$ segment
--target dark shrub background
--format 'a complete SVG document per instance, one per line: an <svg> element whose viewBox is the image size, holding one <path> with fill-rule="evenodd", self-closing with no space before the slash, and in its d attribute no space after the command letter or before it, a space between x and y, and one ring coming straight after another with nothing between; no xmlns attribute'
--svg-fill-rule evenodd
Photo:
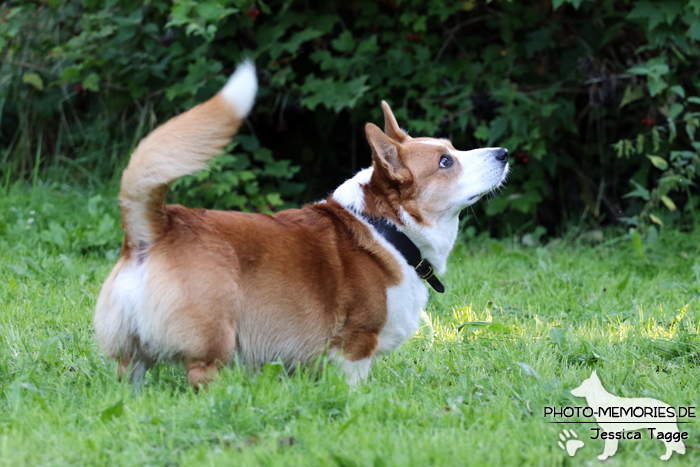
<svg viewBox="0 0 700 467"><path fill-rule="evenodd" d="M699 166L697 133L700 104L700 1L537 0L533 1L268 1L62 1L4 3L0 12L0 164L3 185L25 180L93 187L114 183L138 140L168 118L212 96L244 57L255 59L261 84L256 106L239 139L207 172L176 182L171 201L210 207L271 211L323 197L354 172L370 164L370 152L364 137L364 123L382 121L380 101L386 99L409 134L449 137L459 149L496 145L509 148L514 171L501 193L467 211L469 225L497 236L533 231L559 234L570 229L604 225L690 228L699 204L695 176Z"/></svg>

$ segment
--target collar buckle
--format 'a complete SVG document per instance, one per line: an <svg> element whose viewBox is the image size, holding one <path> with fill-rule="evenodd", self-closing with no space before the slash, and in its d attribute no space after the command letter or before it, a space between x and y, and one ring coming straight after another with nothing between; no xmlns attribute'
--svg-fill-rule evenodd
<svg viewBox="0 0 700 467"><path fill-rule="evenodd" d="M415 271L421 279L427 281L430 286L438 293L444 293L444 286L435 274L432 264L428 260L421 257L421 253L417 246L403 233L398 230L392 223L383 218L375 218L365 214L367 218L368 223L374 227L378 233L384 237L386 241L396 248L410 266L413 266Z"/></svg>
<svg viewBox="0 0 700 467"><path fill-rule="evenodd" d="M415 270L422 279L426 281L430 279L434 276L434 271L432 266L430 262L425 259L421 259L419 263L415 266Z"/></svg>

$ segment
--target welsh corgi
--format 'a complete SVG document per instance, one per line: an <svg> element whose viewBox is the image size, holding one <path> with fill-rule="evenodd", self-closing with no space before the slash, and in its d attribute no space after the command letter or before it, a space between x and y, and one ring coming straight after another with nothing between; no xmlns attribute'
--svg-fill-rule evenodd
<svg viewBox="0 0 700 467"><path fill-rule="evenodd" d="M459 211L503 183L509 170L506 148L489 148L458 152L447 139L409 137L399 126L387 102L381 102L385 119L385 131L370 122L365 128L373 163L337 188L326 200L271 215L197 209L165 204L169 183L203 168L230 141L253 106L257 88L256 70L251 62L243 62L216 96L163 124L140 142L123 174L119 198L125 235L120 258L105 282L97 301L94 322L98 344L107 356L117 360L119 379L130 369L130 380L140 386L147 369L160 360L183 361L189 382L196 388L206 387L235 355L241 364L256 369L267 362L280 361L289 369L312 361L325 354L342 369L350 386L367 379L374 356L399 347L418 329L421 311L429 299L426 281L438 290L443 287L435 275L445 273L447 258L457 238Z"/></svg>

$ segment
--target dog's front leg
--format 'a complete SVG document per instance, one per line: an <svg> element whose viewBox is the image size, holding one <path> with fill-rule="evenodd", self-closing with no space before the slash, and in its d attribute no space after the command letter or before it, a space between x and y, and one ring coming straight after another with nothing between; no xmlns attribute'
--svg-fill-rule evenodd
<svg viewBox="0 0 700 467"><path fill-rule="evenodd" d="M347 384L352 387L356 387L367 379L370 373L372 362L371 357L352 361L345 357L348 357L339 351L335 353L331 352L331 357L334 362L345 375Z"/></svg>
<svg viewBox="0 0 700 467"><path fill-rule="evenodd" d="M187 378L196 391L201 388L208 389L210 383L214 381L218 378L221 368L226 365L219 360L208 363L201 360L192 360L184 362L187 372Z"/></svg>
<svg viewBox="0 0 700 467"><path fill-rule="evenodd" d="M618 439L606 439L605 442L604 450L603 454L599 455L598 459L602 461L615 454L617 450L618 446Z"/></svg>
<svg viewBox="0 0 700 467"><path fill-rule="evenodd" d="M356 387L367 379L370 373L372 362L372 357L377 346L378 341L377 334L371 333L355 333L351 338L347 338L343 344L342 348L334 348L330 349L329 354L332 360L346 376L346 381L351 387Z"/></svg>

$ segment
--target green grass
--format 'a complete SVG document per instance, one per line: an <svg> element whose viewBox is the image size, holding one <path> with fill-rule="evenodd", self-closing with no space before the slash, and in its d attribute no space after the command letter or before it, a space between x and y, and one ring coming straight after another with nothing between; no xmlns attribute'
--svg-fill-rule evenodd
<svg viewBox="0 0 700 467"><path fill-rule="evenodd" d="M260 375L231 366L210 389L196 394L188 385L182 367L162 364L149 373L144 391L133 395L129 385L117 382L115 364L102 358L95 345L91 321L96 296L117 254L120 235L115 195L87 196L66 187L15 187L0 199L0 465L216 465L343 466L436 465L597 465L604 442L589 439L591 424L565 425L550 423L543 416L544 406L585 406L585 402L569 394L595 368L609 391L624 397L655 397L675 406L700 406L699 260L700 235L664 231L654 240L645 240L645 258L639 256L627 234L611 232L600 246L585 246L574 240L559 240L540 248L524 248L514 241L492 242L483 236L456 248L445 281L448 293L432 296L421 332L394 353L377 359L369 383L352 392L333 369L282 375L271 365ZM657 465L665 446L645 436L642 441L623 441L607 465ZM700 465L700 424L682 425L690 433L685 456L674 454L668 465ZM572 459L556 445L561 428L573 426L586 444Z"/></svg>

